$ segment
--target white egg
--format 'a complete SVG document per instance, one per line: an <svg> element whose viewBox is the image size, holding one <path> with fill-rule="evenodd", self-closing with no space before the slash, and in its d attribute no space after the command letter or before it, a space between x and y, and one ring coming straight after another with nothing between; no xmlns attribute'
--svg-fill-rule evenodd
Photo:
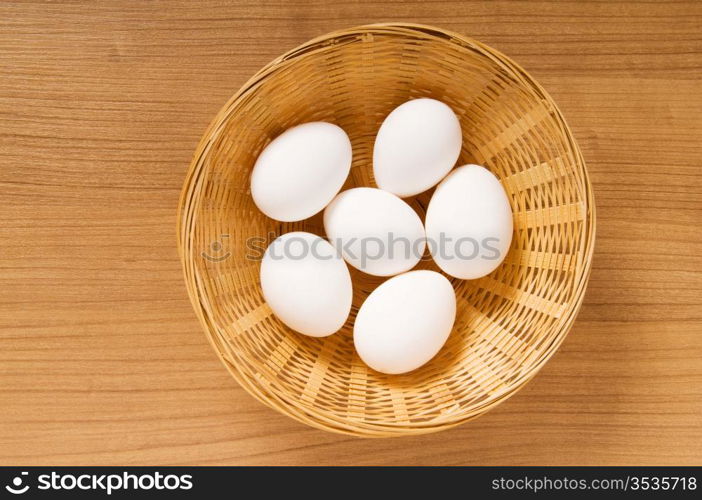
<svg viewBox="0 0 702 500"><path fill-rule="evenodd" d="M425 223L428 245L433 258L442 270L453 277L464 279L473 279L483 277L497 268L507 255L511 244L513 229L513 217L508 198L498 179L489 171L483 167L475 165L466 165L456 169L442 181L433 194L427 209Z"/></svg>
<svg viewBox="0 0 702 500"><path fill-rule="evenodd" d="M350 275L346 265L329 242L313 234L304 232L291 232L280 236L269 245L261 262L260 275L262 289L265 300L278 318L293 330L314 337L325 337L338 331L346 321L350 311L352 299L352 285Z"/></svg>
<svg viewBox="0 0 702 500"><path fill-rule="evenodd" d="M395 195L379 189L362 187L348 190L341 193L326 207L324 214L324 227L328 238L350 265L366 273L378 276L390 276L409 270L419 262L426 248L424 227L417 213L405 202Z"/></svg>
<svg viewBox="0 0 702 500"><path fill-rule="evenodd" d="M310 122L289 129L272 141L260 154L255 164L251 178L251 193L256 206L266 215L276 220L288 222L306 219L322 210L341 189L349 173L352 157L352 147L347 134L339 127L331 123L319 122Z"/></svg>
<svg viewBox="0 0 702 500"><path fill-rule="evenodd" d="M374 145L373 168L375 180L378 186L401 197L413 196L427 190L437 184L454 166L460 154L462 137L459 120L449 106L437 100L426 98L421 98L404 103L392 111L385 119L380 128Z"/></svg>
<svg viewBox="0 0 702 500"><path fill-rule="evenodd" d="M422 366L437 354L449 336L455 320L456 310L456 300L453 288L447 278L436 272L424 270L418 270L396 276L386 281L373 291L361 306L356 319L354 329L354 343L359 356L368 366L382 373L397 374L408 372Z"/></svg>

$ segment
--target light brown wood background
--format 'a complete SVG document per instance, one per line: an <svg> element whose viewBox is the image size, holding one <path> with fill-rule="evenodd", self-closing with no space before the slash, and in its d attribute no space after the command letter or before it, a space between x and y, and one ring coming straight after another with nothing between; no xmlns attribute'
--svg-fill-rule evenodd
<svg viewBox="0 0 702 500"><path fill-rule="evenodd" d="M702 2L559 2L383 0L326 2L276 1L138 2L1 2L0 18L0 464L702 464ZM274 57L310 38L341 27L392 20L423 22L458 31L492 45L517 60L551 93L571 125L588 164L597 198L598 232L593 271L582 312L561 350L523 391L479 420L441 434L390 440L361 440L310 429L260 405L235 384L208 345L187 299L176 250L175 223L179 190L196 144L215 113L249 76Z"/></svg>

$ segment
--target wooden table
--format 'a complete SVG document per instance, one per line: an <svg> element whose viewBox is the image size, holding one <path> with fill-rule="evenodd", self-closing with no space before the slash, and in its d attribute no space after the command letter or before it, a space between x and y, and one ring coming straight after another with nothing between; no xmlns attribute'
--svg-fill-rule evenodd
<svg viewBox="0 0 702 500"><path fill-rule="evenodd" d="M332 3L245 0L228 2L3 2L0 6L0 360L0 464L702 464L702 2L583 2L343 1ZM311 37L343 27L392 19L433 24L473 36L515 58L553 95L569 122L588 162L597 200L598 224L594 267L584 305L573 330L558 353L522 392L476 421L437 435L387 440L354 439L308 428L259 404L232 381L202 334L187 298L176 249L175 224L179 192L195 145L216 112L247 78L271 59Z"/></svg>

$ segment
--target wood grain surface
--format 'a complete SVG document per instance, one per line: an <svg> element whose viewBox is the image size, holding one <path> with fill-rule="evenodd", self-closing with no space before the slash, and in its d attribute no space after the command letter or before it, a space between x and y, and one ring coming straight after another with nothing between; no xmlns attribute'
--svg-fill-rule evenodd
<svg viewBox="0 0 702 500"><path fill-rule="evenodd" d="M191 2L1 2L0 11L0 464L592 464L702 464L702 2L366 1L321 2L248 0ZM572 128L588 163L597 202L597 241L592 276L580 317L559 352L524 390L481 418L451 431L419 437L379 440L349 438L308 428L264 407L237 386L210 348L187 299L176 249L175 224L179 192L195 145L217 111L249 76L279 54L312 37L343 27L392 20L433 24L475 37L516 59L552 94Z"/></svg>

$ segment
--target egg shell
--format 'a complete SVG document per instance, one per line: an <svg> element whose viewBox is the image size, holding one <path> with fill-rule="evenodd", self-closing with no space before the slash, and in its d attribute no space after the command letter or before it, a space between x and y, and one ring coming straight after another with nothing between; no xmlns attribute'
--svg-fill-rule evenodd
<svg viewBox="0 0 702 500"><path fill-rule="evenodd" d="M476 165L466 165L456 169L444 179L434 192L427 209L425 223L428 245L433 258L441 270L454 277L464 279L474 279L482 277L494 271L505 258L511 245L513 230L513 217L509 201L505 191L498 179L486 168Z"/></svg>
<svg viewBox="0 0 702 500"><path fill-rule="evenodd" d="M393 110L385 119L379 130L375 141L373 157L373 171L377 186L404 198L418 194L436 185L454 166L459 156L462 143L462 134L459 120L450 107L439 101L427 98L421 98L406 102Z"/></svg>
<svg viewBox="0 0 702 500"><path fill-rule="evenodd" d="M326 207L324 214L324 227L328 238L350 265L368 274L379 276L389 276L410 270L419 262L426 248L424 226L419 216L408 204L394 194L375 188L359 187L342 192Z"/></svg>
<svg viewBox="0 0 702 500"><path fill-rule="evenodd" d="M291 232L280 236L269 245L261 262L260 275L263 296L275 315L284 323L295 331L314 337L323 337L333 334L343 326L349 315L352 299L352 284L348 268L329 242L314 234L303 232Z"/></svg>
<svg viewBox="0 0 702 500"><path fill-rule="evenodd" d="M255 163L251 177L251 192L254 203L265 215L279 221L289 222L303 220L321 211L334 197L342 187L349 173L352 159L352 149L350 141L346 133L336 125L324 122L311 122L296 126L287 130L265 147Z"/></svg>
<svg viewBox="0 0 702 500"><path fill-rule="evenodd" d="M385 374L399 374L409 372L422 366L436 355L449 337L456 317L456 299L452 285L446 277L434 271L417 270L395 276L382 284L371 293L359 309L354 328L354 345L361 359L372 368Z"/></svg>

